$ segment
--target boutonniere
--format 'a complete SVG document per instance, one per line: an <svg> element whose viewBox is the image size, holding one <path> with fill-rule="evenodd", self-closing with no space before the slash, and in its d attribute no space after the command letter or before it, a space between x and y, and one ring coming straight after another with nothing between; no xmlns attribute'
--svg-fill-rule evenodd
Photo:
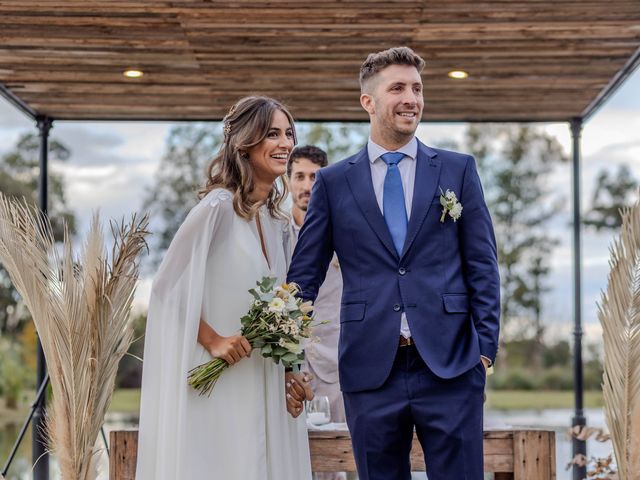
<svg viewBox="0 0 640 480"><path fill-rule="evenodd" d="M440 195L440 203L443 207L442 214L440 218L440 222L444 223L447 212L454 222L460 218L463 209L462 205L458 200L456 194L448 189L444 192L440 186L441 197Z"/></svg>

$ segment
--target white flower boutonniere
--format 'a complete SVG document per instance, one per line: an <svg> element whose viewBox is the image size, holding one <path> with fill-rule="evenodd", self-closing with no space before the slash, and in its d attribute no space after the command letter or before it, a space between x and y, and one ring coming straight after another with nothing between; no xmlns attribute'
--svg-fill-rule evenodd
<svg viewBox="0 0 640 480"><path fill-rule="evenodd" d="M442 214L440 218L440 222L444 223L447 212L454 222L460 218L463 209L462 205L458 200L456 194L452 191L448 190L447 189L445 193L440 186L441 197L440 195L440 203L443 207Z"/></svg>

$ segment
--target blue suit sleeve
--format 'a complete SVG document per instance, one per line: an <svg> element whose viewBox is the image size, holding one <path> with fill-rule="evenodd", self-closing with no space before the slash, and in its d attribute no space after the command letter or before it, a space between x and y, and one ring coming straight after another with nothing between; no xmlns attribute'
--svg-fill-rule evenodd
<svg viewBox="0 0 640 480"><path fill-rule="evenodd" d="M485 201L474 158L469 156L466 167L460 201L463 207L459 228L461 249L467 284L470 294L471 315L479 338L481 354L494 362L497 353L500 324L500 283L495 236L491 218Z"/></svg>
<svg viewBox="0 0 640 480"><path fill-rule="evenodd" d="M322 172L318 170L312 190L309 206L305 218L293 255L291 264L288 273L287 281L297 283L301 290L301 294L304 299L315 301L319 289L323 282L334 251L332 235L332 228L329 201Z"/></svg>

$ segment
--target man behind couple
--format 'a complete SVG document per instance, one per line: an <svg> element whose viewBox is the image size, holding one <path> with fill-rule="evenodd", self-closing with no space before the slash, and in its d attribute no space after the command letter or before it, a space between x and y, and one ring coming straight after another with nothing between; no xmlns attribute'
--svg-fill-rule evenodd
<svg viewBox="0 0 640 480"><path fill-rule="evenodd" d="M292 118L286 108L272 98L252 97L240 100L225 119L225 143L209 168L201 199L178 231L154 281L147 326L137 479L195 478L298 480L311 478L307 432L297 403L304 399L301 377L286 377L282 367L251 353L249 342L238 334L239 322L251 299L246 292L265 274L299 284L304 300L315 300L336 255L343 284L340 314L339 374L359 477L364 480L410 479L409 455L414 427L425 453L430 480L482 480L482 402L486 367L496 358L499 320L499 283L493 230L472 156L427 147L414 137L424 106L421 75L423 60L403 46L368 56L360 71L361 103L371 119L369 144L352 157L317 171L310 202L290 266L291 227L279 208L286 194L276 180L283 175L296 138ZM200 397L186 386L186 371L214 356L226 359L233 367L222 376L211 397Z"/></svg>
<svg viewBox="0 0 640 480"><path fill-rule="evenodd" d="M340 303L342 292L342 280L338 259L334 256L327 271L326 276L314 304L314 317L324 323L315 327L313 335L317 339L306 348L306 367L312 375L311 386L314 395L328 397L332 422L345 422L344 405L338 382L338 350ZM296 240L304 221L317 171L321 168L328 166L327 154L319 148L314 146L295 147L290 156L287 170L287 174L292 202L291 217L292 238Z"/></svg>

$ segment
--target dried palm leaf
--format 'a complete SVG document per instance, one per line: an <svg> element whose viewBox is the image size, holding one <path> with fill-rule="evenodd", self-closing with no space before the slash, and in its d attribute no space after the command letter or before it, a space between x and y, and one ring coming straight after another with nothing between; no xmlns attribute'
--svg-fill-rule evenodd
<svg viewBox="0 0 640 480"><path fill-rule="evenodd" d="M621 480L640 480L640 199L633 207L622 210L622 222L621 233L610 249L610 270L607 289L602 295L601 304L598 305L598 316L603 329L604 349L604 363L603 390L606 420L612 438L619 476Z"/></svg>
<svg viewBox="0 0 640 480"><path fill-rule="evenodd" d="M137 257L146 246L145 239L148 216L138 220L134 214L129 224L112 225L114 246L109 259L98 216L94 216L87 238L79 258L75 257L69 236L66 232L60 253L56 248L49 221L25 203L8 199L0 193L0 259L32 315L46 357L53 393L52 405L48 411L46 428L50 449L57 454L63 480L90 480L96 478L95 444L112 396L119 361L129 348L133 335L129 315L138 276Z"/></svg>

